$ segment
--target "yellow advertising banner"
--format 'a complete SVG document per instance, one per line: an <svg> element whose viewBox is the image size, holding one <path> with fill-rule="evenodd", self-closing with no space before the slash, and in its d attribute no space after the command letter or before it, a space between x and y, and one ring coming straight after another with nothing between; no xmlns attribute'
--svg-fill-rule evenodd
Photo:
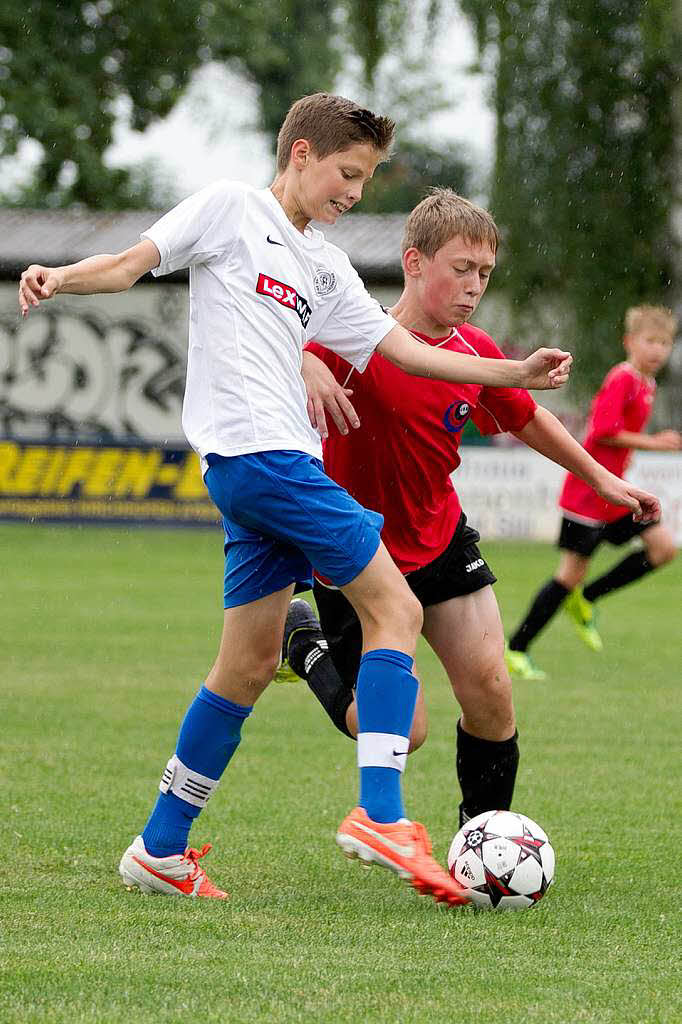
<svg viewBox="0 0 682 1024"><path fill-rule="evenodd" d="M0 520L19 520L140 523L176 525L213 525L220 519L202 481L198 456L186 449L141 445L95 445L34 443L8 440L0 442Z"/></svg>

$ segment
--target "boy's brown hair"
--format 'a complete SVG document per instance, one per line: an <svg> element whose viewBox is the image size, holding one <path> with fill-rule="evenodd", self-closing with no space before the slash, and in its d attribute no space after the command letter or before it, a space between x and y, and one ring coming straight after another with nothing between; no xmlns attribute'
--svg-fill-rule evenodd
<svg viewBox="0 0 682 1024"><path fill-rule="evenodd" d="M277 172L282 173L289 164L292 144L298 139L306 139L319 159L344 150L356 143L370 143L384 158L389 155L395 129L395 122L387 117L380 116L343 97L325 93L315 93L301 98L291 106L279 132L277 144Z"/></svg>
<svg viewBox="0 0 682 1024"><path fill-rule="evenodd" d="M431 188L429 195L418 204L409 215L405 227L402 243L402 253L411 248L416 248L429 259L433 258L438 250L451 239L458 236L474 244L488 244L495 254L500 242L500 234L492 216L486 211L448 188Z"/></svg>
<svg viewBox="0 0 682 1024"><path fill-rule="evenodd" d="M678 320L671 310L665 307L644 304L638 306L634 306L627 309L625 315L625 334L635 334L642 330L645 325L650 324L654 325L672 338L676 335Z"/></svg>

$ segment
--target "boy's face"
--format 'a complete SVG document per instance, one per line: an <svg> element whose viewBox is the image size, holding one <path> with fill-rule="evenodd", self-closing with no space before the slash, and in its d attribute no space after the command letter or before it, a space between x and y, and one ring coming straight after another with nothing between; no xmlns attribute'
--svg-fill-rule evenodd
<svg viewBox="0 0 682 1024"><path fill-rule="evenodd" d="M652 376L659 372L667 362L671 354L673 343L673 337L653 321L648 324L644 323L638 331L625 335L624 344L630 362L641 373Z"/></svg>
<svg viewBox="0 0 682 1024"><path fill-rule="evenodd" d="M369 143L356 143L347 149L333 153L320 159L309 148L299 169L298 190L298 199L301 210L309 219L332 225L345 212L350 209L360 200L365 184L372 176L382 155Z"/></svg>
<svg viewBox="0 0 682 1024"><path fill-rule="evenodd" d="M495 262L495 255L490 245L471 242L459 236L455 236L442 246L431 260L420 253L420 273L415 280L423 312L437 324L457 326L469 320L475 311L487 287Z"/></svg>

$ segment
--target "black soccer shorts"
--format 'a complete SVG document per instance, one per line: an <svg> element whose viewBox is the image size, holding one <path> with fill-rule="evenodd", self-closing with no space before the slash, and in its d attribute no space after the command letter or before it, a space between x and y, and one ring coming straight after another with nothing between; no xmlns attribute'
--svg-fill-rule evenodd
<svg viewBox="0 0 682 1024"><path fill-rule="evenodd" d="M406 580L423 607L441 603L455 597L466 596L496 582L496 578L478 549L479 533L467 525L466 516L462 513L450 543L438 557L423 567L405 575ZM352 606L340 590L327 588L315 580L313 590L318 610L322 630L327 640L334 665L348 687L355 687L362 650L362 636L360 623Z"/></svg>
<svg viewBox="0 0 682 1024"><path fill-rule="evenodd" d="M591 526L566 517L562 518L561 526L557 546L561 549L568 550L586 557L590 557L601 543L606 542L616 546L620 546L642 533L654 524L637 522L632 517L631 512L614 521Z"/></svg>

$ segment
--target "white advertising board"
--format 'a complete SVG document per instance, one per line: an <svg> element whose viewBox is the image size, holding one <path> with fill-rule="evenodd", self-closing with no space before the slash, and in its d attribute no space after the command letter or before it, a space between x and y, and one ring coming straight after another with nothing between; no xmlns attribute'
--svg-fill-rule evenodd
<svg viewBox="0 0 682 1024"><path fill-rule="evenodd" d="M520 539L554 541L557 536L561 513L556 504L565 473L562 469L536 453L526 448L501 446L483 447L471 446L463 449L462 463L453 479L469 523L479 531L483 539ZM627 478L661 498L664 519L678 543L682 543L682 454L654 453L637 453L629 469Z"/></svg>

